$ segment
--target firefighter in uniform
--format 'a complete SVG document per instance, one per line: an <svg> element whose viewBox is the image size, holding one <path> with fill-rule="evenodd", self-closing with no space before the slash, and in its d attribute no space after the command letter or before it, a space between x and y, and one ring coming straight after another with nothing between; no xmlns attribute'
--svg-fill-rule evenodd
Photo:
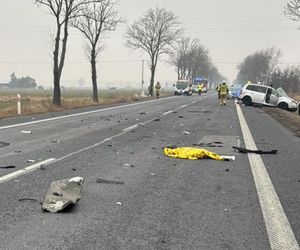
<svg viewBox="0 0 300 250"><path fill-rule="evenodd" d="M199 84L198 87L198 91L199 97L201 94L203 89L203 85L201 84Z"/></svg>
<svg viewBox="0 0 300 250"><path fill-rule="evenodd" d="M156 98L159 98L160 96L160 92L161 86L159 82L157 82L157 84L155 86L156 94Z"/></svg>
<svg viewBox="0 0 300 250"><path fill-rule="evenodd" d="M223 81L223 82L219 87L220 97L221 101L221 105L226 105L227 93L228 95L229 89L225 81Z"/></svg>

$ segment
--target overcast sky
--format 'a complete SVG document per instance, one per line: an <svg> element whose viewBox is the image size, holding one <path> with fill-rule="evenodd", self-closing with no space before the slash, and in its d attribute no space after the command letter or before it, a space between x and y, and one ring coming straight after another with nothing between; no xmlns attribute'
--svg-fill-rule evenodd
<svg viewBox="0 0 300 250"><path fill-rule="evenodd" d="M179 18L186 36L199 39L202 44L208 48L212 59L221 73L229 79L234 80L237 73L236 67L246 56L258 50L274 46L282 50L281 65L300 64L300 30L296 30L300 23L291 21L283 15L283 8L288 0L186 0L182 1L176 0L119 0L118 8L121 16L126 17L129 25L150 8L163 7L174 12ZM36 80L38 84L52 86L52 66L51 33L55 30L54 19L45 7L38 7L34 4L34 0L0 0L0 83L9 82L11 72L15 72L18 77L29 75ZM123 86L127 84L132 84L137 87L141 84L142 59L148 59L143 53L132 52L124 46L124 35L127 25L122 25L105 40L106 50L100 55L97 68L99 86ZM60 85L71 86L83 85L89 87L91 83L90 76L90 66L83 51L83 37L78 31L71 29L68 43L67 58ZM177 76L174 68L160 60L155 78L163 83L175 81ZM145 82L148 83L150 77L149 70L145 67Z"/></svg>

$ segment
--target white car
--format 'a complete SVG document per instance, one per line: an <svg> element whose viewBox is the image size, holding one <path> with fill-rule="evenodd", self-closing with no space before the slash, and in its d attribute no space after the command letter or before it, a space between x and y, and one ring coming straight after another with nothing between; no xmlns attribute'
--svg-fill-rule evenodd
<svg viewBox="0 0 300 250"><path fill-rule="evenodd" d="M278 88L277 90L269 86L254 84L250 83L252 84L246 84L243 88L239 97L240 100L247 106L251 105L254 103L260 104L268 106L278 107L285 110L291 111L293 112L297 110L298 104L298 103L287 95L282 88Z"/></svg>

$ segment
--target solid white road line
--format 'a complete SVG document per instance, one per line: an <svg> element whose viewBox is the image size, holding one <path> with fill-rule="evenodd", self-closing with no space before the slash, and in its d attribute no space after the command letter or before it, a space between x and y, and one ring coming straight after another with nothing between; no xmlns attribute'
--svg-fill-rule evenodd
<svg viewBox="0 0 300 250"><path fill-rule="evenodd" d="M161 101L171 99L177 97L166 97L168 98L158 99L135 103L122 105L120 106L113 107L101 109L90 111L73 114L56 117L40 120L33 121L29 122L22 123L10 125L0 127L0 130L11 128L19 127L29 125L36 124L44 122L52 121L69 118L72 117L80 116L89 114L103 112L105 111L117 109L129 107L143 104L148 103Z"/></svg>
<svg viewBox="0 0 300 250"><path fill-rule="evenodd" d="M248 156L257 191L263 215L266 226L270 244L272 250L281 250L285 249L290 250L299 250L299 246L290 225L282 206L277 194L260 155L256 154L250 154L249 152ZM245 119L240 106L237 103L236 107L245 143L246 148L256 150L257 148L251 133Z"/></svg>
<svg viewBox="0 0 300 250"><path fill-rule="evenodd" d="M50 158L48 159L43 161L32 165L16 171L6 175L0 177L0 184L6 182L19 176L30 172L35 170L41 166L42 165L44 165L49 164L49 163L54 161L56 159L54 158Z"/></svg>

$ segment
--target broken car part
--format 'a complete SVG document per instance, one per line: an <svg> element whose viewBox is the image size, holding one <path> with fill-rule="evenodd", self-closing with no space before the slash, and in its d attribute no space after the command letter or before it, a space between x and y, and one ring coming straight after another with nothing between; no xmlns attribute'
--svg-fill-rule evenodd
<svg viewBox="0 0 300 250"><path fill-rule="evenodd" d="M0 147L4 147L10 145L9 143L0 141Z"/></svg>
<svg viewBox="0 0 300 250"><path fill-rule="evenodd" d="M265 151L261 150L252 150L244 148L233 146L232 148L236 150L241 153L249 153L264 154L277 154L278 150Z"/></svg>
<svg viewBox="0 0 300 250"><path fill-rule="evenodd" d="M81 197L81 191L84 180L82 177L74 177L74 178L55 181L51 183L50 187L46 195L45 200L42 205L42 210L54 213L62 211L71 205L75 205L77 202Z"/></svg>
<svg viewBox="0 0 300 250"><path fill-rule="evenodd" d="M107 179L97 178L96 182L98 183L109 184L119 184L123 185L125 183L122 181L108 180Z"/></svg>

